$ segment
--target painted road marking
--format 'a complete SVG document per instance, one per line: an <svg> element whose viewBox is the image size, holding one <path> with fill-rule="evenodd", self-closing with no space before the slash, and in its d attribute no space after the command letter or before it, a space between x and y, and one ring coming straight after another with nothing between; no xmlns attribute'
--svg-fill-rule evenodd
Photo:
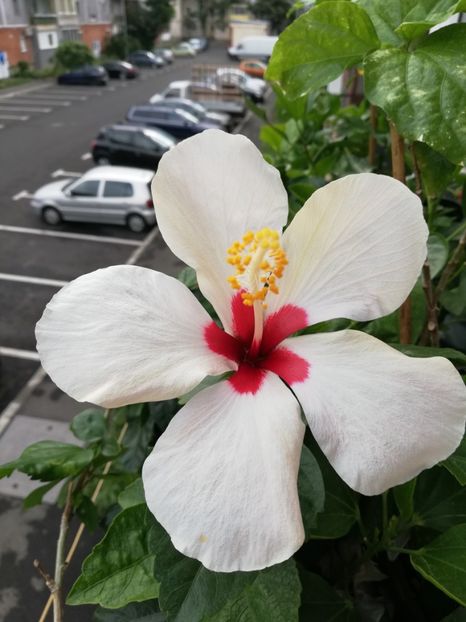
<svg viewBox="0 0 466 622"><path fill-rule="evenodd" d="M57 170L50 174L52 178L63 177L75 177L77 178L82 176L84 174L81 172L75 172L67 171L60 169Z"/></svg>
<svg viewBox="0 0 466 622"><path fill-rule="evenodd" d="M82 101L87 100L87 97L85 96L73 94L58 93L47 90L44 93L31 95L30 98L48 98L62 100L60 99L73 100Z"/></svg>
<svg viewBox="0 0 466 622"><path fill-rule="evenodd" d="M158 227L154 227L148 234L140 244L130 256L126 262L126 264L130 265L134 265L139 259L148 246L157 238L160 233Z"/></svg>
<svg viewBox="0 0 466 622"><path fill-rule="evenodd" d="M21 406L32 393L36 387L38 387L46 377L46 373L41 366L39 367L26 384L20 391L14 400L4 409L0 415L0 435L3 433L17 413Z"/></svg>
<svg viewBox="0 0 466 622"><path fill-rule="evenodd" d="M90 159L92 158L92 154L88 152L81 156L81 160L85 161Z"/></svg>
<svg viewBox="0 0 466 622"><path fill-rule="evenodd" d="M37 85L31 87L19 89L19 90L0 95L0 99L9 98L14 97L18 95L20 96L27 93L40 90L46 88L46 85L42 84L38 86L35 86Z"/></svg>
<svg viewBox="0 0 466 622"><path fill-rule="evenodd" d="M41 100L43 99L37 100L24 99L18 100L20 99L9 100L7 103L9 104L13 102L23 105L42 105L65 106L70 106L72 102L66 101L53 101L48 98L45 100ZM0 101L0 105L4 105L4 103Z"/></svg>
<svg viewBox="0 0 466 622"><path fill-rule="evenodd" d="M29 193L27 190L23 190L21 191L12 197L13 202L14 201L17 201L23 199L31 199L33 198L33 194Z"/></svg>
<svg viewBox="0 0 466 622"><path fill-rule="evenodd" d="M0 111L4 112L13 111L29 112L48 113L53 110L50 108L38 108L34 107L14 106L8 106L0 102Z"/></svg>
<svg viewBox="0 0 466 622"><path fill-rule="evenodd" d="M122 238L92 235L93 234L82 234L59 231L54 231L43 229L39 229L20 227L5 225L0 225L0 232L22 233L26 234L70 239L95 242L114 244L133 246L139 247L141 245L141 241L126 238Z"/></svg>
<svg viewBox="0 0 466 622"><path fill-rule="evenodd" d="M38 353L34 351L23 350L14 348L2 347L0 345L0 355L8 357L18 358L28 360L40 361Z"/></svg>
<svg viewBox="0 0 466 622"><path fill-rule="evenodd" d="M0 119L11 120L27 121L30 117L28 116L8 115L0 114Z"/></svg>
<svg viewBox="0 0 466 622"><path fill-rule="evenodd" d="M68 284L68 282L59 280L49 279L20 275L4 273L0 273L0 280L15 282L24 283L54 287L60 288Z"/></svg>

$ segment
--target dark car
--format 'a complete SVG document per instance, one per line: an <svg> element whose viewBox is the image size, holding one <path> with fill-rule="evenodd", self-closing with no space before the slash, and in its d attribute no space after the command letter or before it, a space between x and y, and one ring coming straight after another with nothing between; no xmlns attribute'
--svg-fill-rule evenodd
<svg viewBox="0 0 466 622"><path fill-rule="evenodd" d="M162 155L176 144L176 140L164 131L130 125L119 124L102 128L91 146L93 159L96 164L105 165L103 164L121 165L155 169Z"/></svg>
<svg viewBox="0 0 466 622"><path fill-rule="evenodd" d="M139 75L139 71L137 67L128 62L124 61L114 60L116 61L109 61L103 64L103 66L107 72L109 77L113 79L134 79Z"/></svg>
<svg viewBox="0 0 466 622"><path fill-rule="evenodd" d="M163 67L165 63L164 59L160 56L153 53L149 51L140 50L130 53L127 58L127 61L136 66L141 67L159 68Z"/></svg>
<svg viewBox="0 0 466 622"><path fill-rule="evenodd" d="M158 106L163 106L171 109L176 108L182 109L190 113L196 117L198 121L217 124L218 127L227 131L231 131L234 126L231 116L225 113L211 112L209 111L201 104L192 100L184 98L174 98L158 99L158 98L154 101L150 100L150 102Z"/></svg>
<svg viewBox="0 0 466 622"><path fill-rule="evenodd" d="M152 105L141 105L131 107L128 112L126 118L129 122L152 127L156 127L165 131L179 139L183 139L201 132L207 129L218 128L218 124L201 121L196 117L190 113L182 109L178 108L171 109L164 106Z"/></svg>
<svg viewBox="0 0 466 622"><path fill-rule="evenodd" d="M108 81L108 75L103 66L83 66L62 74L57 77L58 84L85 85L98 85L105 86Z"/></svg>

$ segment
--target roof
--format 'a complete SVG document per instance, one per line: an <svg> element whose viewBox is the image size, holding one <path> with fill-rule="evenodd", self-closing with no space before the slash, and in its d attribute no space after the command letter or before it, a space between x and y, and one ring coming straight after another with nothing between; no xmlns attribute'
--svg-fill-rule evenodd
<svg viewBox="0 0 466 622"><path fill-rule="evenodd" d="M127 181L149 183L153 176L153 171L150 170L118 166L98 166L89 170L83 175L82 179L102 179L112 181Z"/></svg>

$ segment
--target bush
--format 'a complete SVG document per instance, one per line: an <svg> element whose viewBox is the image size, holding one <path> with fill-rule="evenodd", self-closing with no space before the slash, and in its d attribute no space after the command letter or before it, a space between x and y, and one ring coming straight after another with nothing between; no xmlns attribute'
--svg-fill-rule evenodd
<svg viewBox="0 0 466 622"><path fill-rule="evenodd" d="M137 38L130 36L125 36L122 32L117 34L113 35L105 40L103 51L104 55L110 57L115 57L123 60L129 53L141 48L142 46Z"/></svg>
<svg viewBox="0 0 466 622"><path fill-rule="evenodd" d="M58 64L64 68L68 69L72 69L82 65L91 64L94 62L94 58L89 48L84 43L76 41L66 41L60 44L55 55L55 59Z"/></svg>
<svg viewBox="0 0 466 622"><path fill-rule="evenodd" d="M30 67L28 62L23 60L18 62L16 66L14 71L14 75L17 77L24 78L32 77L33 76L33 72Z"/></svg>

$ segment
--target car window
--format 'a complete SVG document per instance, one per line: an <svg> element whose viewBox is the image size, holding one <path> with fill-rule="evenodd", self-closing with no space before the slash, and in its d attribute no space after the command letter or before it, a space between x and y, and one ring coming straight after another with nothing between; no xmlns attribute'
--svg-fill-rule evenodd
<svg viewBox="0 0 466 622"><path fill-rule="evenodd" d="M148 137L160 146L169 148L173 146L176 141L170 135L157 131L146 129L148 130L144 130L144 135Z"/></svg>
<svg viewBox="0 0 466 622"><path fill-rule="evenodd" d="M111 141L119 144L127 145L131 144L132 140L132 133L119 130L113 130L109 133L109 137Z"/></svg>
<svg viewBox="0 0 466 622"><path fill-rule="evenodd" d="M170 88L172 89L168 89L165 94L165 98L174 98L182 96L181 95L181 93L180 89L174 88Z"/></svg>
<svg viewBox="0 0 466 622"><path fill-rule="evenodd" d="M141 133L138 133L134 135L134 142L135 146L142 149L146 149L153 150L156 145L155 145L153 140Z"/></svg>
<svg viewBox="0 0 466 622"><path fill-rule="evenodd" d="M98 193L99 184L99 180L88 180L83 182L72 188L71 193L73 196L92 197L96 197Z"/></svg>
<svg viewBox="0 0 466 622"><path fill-rule="evenodd" d="M124 182L106 181L105 183L103 196L108 198L111 197L116 197L120 198L133 196L133 188L131 184Z"/></svg>

